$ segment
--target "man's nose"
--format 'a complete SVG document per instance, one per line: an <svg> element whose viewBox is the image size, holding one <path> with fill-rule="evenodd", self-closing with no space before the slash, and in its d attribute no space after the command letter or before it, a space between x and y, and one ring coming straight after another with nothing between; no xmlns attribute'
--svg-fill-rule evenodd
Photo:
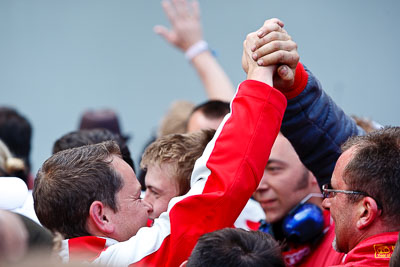
<svg viewBox="0 0 400 267"><path fill-rule="evenodd" d="M330 198L325 198L322 203L323 208L329 210L331 205Z"/></svg>
<svg viewBox="0 0 400 267"><path fill-rule="evenodd" d="M151 203L146 200L146 195L143 200L144 205L145 205L148 210L148 214L149 213L153 212L153 207Z"/></svg>
<svg viewBox="0 0 400 267"><path fill-rule="evenodd" d="M153 195L150 193L152 192L148 190L150 189L146 189L143 199L145 201L148 203L152 204L153 200L153 196L152 198Z"/></svg>
<svg viewBox="0 0 400 267"><path fill-rule="evenodd" d="M270 188L268 183L264 180L262 180L256 190L259 191L266 191Z"/></svg>

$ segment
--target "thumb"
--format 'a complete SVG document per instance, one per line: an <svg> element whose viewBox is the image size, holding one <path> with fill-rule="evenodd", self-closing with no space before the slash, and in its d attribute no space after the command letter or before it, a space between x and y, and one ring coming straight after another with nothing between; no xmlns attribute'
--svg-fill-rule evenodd
<svg viewBox="0 0 400 267"><path fill-rule="evenodd" d="M286 65L283 65L279 66L277 71L279 76L282 80L289 81L293 80L294 78L294 74L292 69L291 69Z"/></svg>
<svg viewBox="0 0 400 267"><path fill-rule="evenodd" d="M161 36L167 41L170 43L174 43L174 36L173 32L170 31L165 27L161 25L156 25L153 29L153 31L157 34Z"/></svg>

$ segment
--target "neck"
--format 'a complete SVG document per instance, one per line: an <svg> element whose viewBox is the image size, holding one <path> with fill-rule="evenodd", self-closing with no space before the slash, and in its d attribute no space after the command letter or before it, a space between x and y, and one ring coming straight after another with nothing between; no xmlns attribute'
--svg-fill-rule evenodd
<svg viewBox="0 0 400 267"><path fill-rule="evenodd" d="M96 224L91 221L93 220L88 219L87 221L86 228L88 232L91 236L95 236L99 237L110 238L114 239L114 237L102 231L97 226L96 228Z"/></svg>
<svg viewBox="0 0 400 267"><path fill-rule="evenodd" d="M355 247L361 242L366 239L372 236L374 236L382 233L389 232L399 231L399 227L398 226L394 227L393 226L389 226L384 222L380 219L376 219L373 224L368 227L364 229L359 231L354 236L353 234L353 239L349 242L349 246L348 251L352 250Z"/></svg>

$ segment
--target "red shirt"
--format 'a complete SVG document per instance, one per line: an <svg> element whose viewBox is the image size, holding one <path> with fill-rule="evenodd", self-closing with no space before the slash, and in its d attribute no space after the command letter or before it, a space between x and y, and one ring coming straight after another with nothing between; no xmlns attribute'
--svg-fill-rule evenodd
<svg viewBox="0 0 400 267"><path fill-rule="evenodd" d="M334 265L337 266L363 266L367 267L372 266L389 266L389 261L395 247L399 232L388 232L375 235L370 237L362 241L348 253L341 265Z"/></svg>

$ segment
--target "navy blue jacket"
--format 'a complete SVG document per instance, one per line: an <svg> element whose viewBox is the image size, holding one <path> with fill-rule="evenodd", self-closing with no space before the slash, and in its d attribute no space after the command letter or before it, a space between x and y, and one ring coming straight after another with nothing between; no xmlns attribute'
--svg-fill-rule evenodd
<svg viewBox="0 0 400 267"><path fill-rule="evenodd" d="M304 165L314 174L317 179L320 186L330 182L331 177L336 162L341 153L341 146L350 136L357 135L363 135L364 131L358 127L353 119L345 114L323 90L319 82L308 69L300 66L296 70L296 77L302 77L302 79L307 79L306 85L303 91L292 99L288 99L288 103L282 124L281 131L284 135L291 142ZM304 75L298 75L297 71L302 71Z"/></svg>

